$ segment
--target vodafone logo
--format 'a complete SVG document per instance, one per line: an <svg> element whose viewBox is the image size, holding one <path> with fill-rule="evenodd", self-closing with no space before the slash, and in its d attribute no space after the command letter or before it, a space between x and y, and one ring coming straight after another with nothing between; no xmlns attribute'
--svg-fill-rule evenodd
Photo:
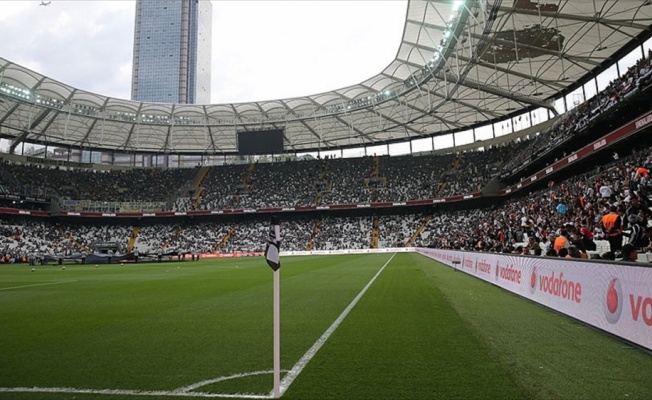
<svg viewBox="0 0 652 400"><path fill-rule="evenodd" d="M491 265L484 260L483 260L479 262L476 262L476 274L479 270L479 272L487 275L491 275Z"/></svg>
<svg viewBox="0 0 652 400"><path fill-rule="evenodd" d="M533 268L532 273L530 279L530 283L529 288L530 294L534 294L536 292L537 274L536 268Z"/></svg>
<svg viewBox="0 0 652 400"><path fill-rule="evenodd" d="M636 323L642 323L652 328L652 297L633 294L624 295L620 281L614 277L609 283L606 290L603 305L603 310L605 317L610 324L614 324L618 323L621 317L623 306L628 303L632 321Z"/></svg>
<svg viewBox="0 0 652 400"><path fill-rule="evenodd" d="M512 264L508 264L504 267L500 267L497 263L496 270L496 280L500 279L504 281L512 282L520 285L522 278L522 274L520 269ZM536 282L536 275L535 277L535 284Z"/></svg>
<svg viewBox="0 0 652 400"><path fill-rule="evenodd" d="M603 308L606 319L609 323L614 324L618 322L620 318L624 301L621 284L617 278L613 278L610 282L606 291L603 303L604 307Z"/></svg>
<svg viewBox="0 0 652 400"><path fill-rule="evenodd" d="M564 277L564 272L559 272L551 271L550 275L544 274L537 275L534 271L532 275L530 283L531 289L531 294L535 290L534 286L538 285L538 289L543 293L565 300L581 303L582 289L581 283L573 281Z"/></svg>

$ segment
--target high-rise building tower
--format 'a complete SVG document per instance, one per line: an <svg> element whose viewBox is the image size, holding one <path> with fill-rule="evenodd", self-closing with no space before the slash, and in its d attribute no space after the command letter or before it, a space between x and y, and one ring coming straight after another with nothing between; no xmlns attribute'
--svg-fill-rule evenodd
<svg viewBox="0 0 652 400"><path fill-rule="evenodd" d="M151 102L195 104L210 104L212 7L211 0L137 0L136 7L132 81L132 100Z"/></svg>

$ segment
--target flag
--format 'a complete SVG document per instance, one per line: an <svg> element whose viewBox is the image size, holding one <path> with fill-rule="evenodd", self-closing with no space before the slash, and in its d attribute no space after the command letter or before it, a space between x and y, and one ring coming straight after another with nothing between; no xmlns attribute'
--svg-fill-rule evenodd
<svg viewBox="0 0 652 400"><path fill-rule="evenodd" d="M275 272L281 267L280 260L280 223L278 217L272 217L269 233L269 236L265 252L265 257L268 264Z"/></svg>

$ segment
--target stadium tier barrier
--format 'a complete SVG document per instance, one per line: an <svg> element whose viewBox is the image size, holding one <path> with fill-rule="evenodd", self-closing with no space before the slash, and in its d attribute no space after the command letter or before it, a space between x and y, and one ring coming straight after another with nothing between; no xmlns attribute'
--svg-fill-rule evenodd
<svg viewBox="0 0 652 400"><path fill-rule="evenodd" d="M573 260L543 257L535 257L506 254L482 253L424 248L416 248L418 253L492 284L619 337L639 346L652 350L652 268L641 265L592 260Z"/></svg>

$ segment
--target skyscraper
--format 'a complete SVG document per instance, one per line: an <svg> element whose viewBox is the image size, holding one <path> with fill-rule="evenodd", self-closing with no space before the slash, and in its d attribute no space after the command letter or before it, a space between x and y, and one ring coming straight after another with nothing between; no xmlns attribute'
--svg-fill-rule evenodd
<svg viewBox="0 0 652 400"><path fill-rule="evenodd" d="M212 7L211 0L137 0L136 8L132 81L132 100L168 103L210 104Z"/></svg>

